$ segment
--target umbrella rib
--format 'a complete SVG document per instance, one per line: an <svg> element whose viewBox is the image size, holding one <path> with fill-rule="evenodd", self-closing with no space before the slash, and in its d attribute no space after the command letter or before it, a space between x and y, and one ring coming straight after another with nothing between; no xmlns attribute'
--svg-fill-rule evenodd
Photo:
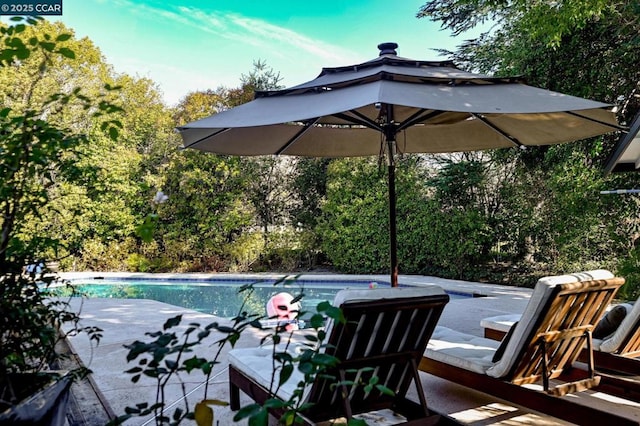
<svg viewBox="0 0 640 426"><path fill-rule="evenodd" d="M431 111L430 113L422 115L424 112L429 111L425 109L421 109L412 115L406 120L398 126L397 131L401 131L419 122L436 117L444 113L444 111Z"/></svg>
<svg viewBox="0 0 640 426"><path fill-rule="evenodd" d="M221 133L228 131L231 128L223 128L204 137L199 139L188 145L183 146L183 149L190 148L191 148L209 138L216 136ZM185 128L180 129L181 131L184 129L189 129L185 127Z"/></svg>
<svg viewBox="0 0 640 426"><path fill-rule="evenodd" d="M524 144L523 144L515 138L508 134L481 115L476 113L470 113L474 118L478 119L492 129L507 139L516 146L520 148L524 147Z"/></svg>
<svg viewBox="0 0 640 426"><path fill-rule="evenodd" d="M275 153L275 155L279 155L287 149L301 137L305 133L317 123L320 117L316 117L306 123L302 129L298 132L290 139L279 149Z"/></svg>
<svg viewBox="0 0 640 426"><path fill-rule="evenodd" d="M349 113L353 114L355 117L348 115L345 113L339 113L333 114L334 117L342 119L346 121L366 127L381 131L381 127L374 121L370 119L361 113L355 110L350 110Z"/></svg>
<svg viewBox="0 0 640 426"><path fill-rule="evenodd" d="M625 127L617 125L604 122L603 121L588 117L577 113L572 111L566 111L567 114L575 116L579 118L599 124L610 128L613 130L628 131Z"/></svg>

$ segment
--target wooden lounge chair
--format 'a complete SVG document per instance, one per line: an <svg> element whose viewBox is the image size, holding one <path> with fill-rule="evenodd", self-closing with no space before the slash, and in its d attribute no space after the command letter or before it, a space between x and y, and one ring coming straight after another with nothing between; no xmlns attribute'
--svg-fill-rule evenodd
<svg viewBox="0 0 640 426"><path fill-rule="evenodd" d="M484 337L495 340L500 341L505 337L510 330L520 319L522 315L521 313L514 313L510 314L505 314L484 318L481 320L480 325L483 330ZM602 269L582 272L571 274L577 281L584 281L614 278L614 275L609 271ZM594 346L597 346L597 340L594 336Z"/></svg>
<svg viewBox="0 0 640 426"><path fill-rule="evenodd" d="M334 305L341 307L347 323L335 323L327 327L328 345L321 350L340 359L339 365L327 373L341 381L341 386L331 385L337 381L318 376L305 390L303 400L313 405L302 413L306 425L342 418L350 419L353 415L379 410L390 409L406 418L406 424L422 425L439 424L458 424L451 419L428 410L417 367L444 307L449 300L449 296L437 285L418 288L402 288L359 290L342 290L335 296ZM229 354L230 404L233 411L239 409L239 389L260 404L273 395L272 374L274 367L272 359L272 347L263 348L233 349ZM374 389L367 393L362 386L347 385L347 381L368 382L371 376L377 376L380 383L396 392L394 396L387 395ZM296 370L290 380L277 390L276 397L285 400L290 398L297 382L302 378L302 373ZM415 402L405 397L412 383L415 387L419 401ZM272 414L279 418L282 411L272 410Z"/></svg>
<svg viewBox="0 0 640 426"><path fill-rule="evenodd" d="M633 306L625 304L617 305L626 309L626 314L613 333L601 338L593 337L592 342L594 368L602 376L600 386L608 392L640 401L640 299ZM521 314L508 314L482 319L481 324L485 337L501 341L514 324L520 320ZM613 278L613 274L608 271L599 270L582 273L582 277L591 275L595 275L601 278ZM589 363L589 351L585 348L579 355L578 360L585 363Z"/></svg>
<svg viewBox="0 0 640 426"><path fill-rule="evenodd" d="M613 334L603 339L598 339L594 345L594 360L596 368L605 371L615 371L636 376L640 376L640 300L638 300L629 311L620 325Z"/></svg>
<svg viewBox="0 0 640 426"><path fill-rule="evenodd" d="M603 338L593 338L593 355L595 368L604 372L616 372L640 377L640 299L633 306L629 308L623 320L613 333ZM501 341L515 323L520 320L521 314L508 314L482 319L481 326L484 330L484 337ZM588 359L588 351L583 351L579 358L582 362Z"/></svg>
<svg viewBox="0 0 640 426"><path fill-rule="evenodd" d="M493 340L464 334L442 327L436 328L420 365L421 370L546 414L578 424L638 424L635 420L616 414L614 410L604 410L580 404L563 395L588 389L598 385L600 377L594 374L591 344L591 332L624 280L620 278L613 278L579 282L576 276L565 275L540 279L520 320L514 328L509 339L505 339L502 344ZM585 344L589 351L588 374L571 375L573 365ZM529 385L541 383L543 391Z"/></svg>

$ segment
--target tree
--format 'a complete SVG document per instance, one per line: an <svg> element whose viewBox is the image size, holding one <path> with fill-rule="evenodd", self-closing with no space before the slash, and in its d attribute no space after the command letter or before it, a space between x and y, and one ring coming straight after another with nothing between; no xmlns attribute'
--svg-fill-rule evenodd
<svg viewBox="0 0 640 426"><path fill-rule="evenodd" d="M10 263L43 257L54 257L65 242L59 235L46 232L47 221L42 218L61 217L65 214L57 209L67 192L66 185L74 185L86 179L82 172L81 162L85 155L89 139L88 134L78 132L79 123L92 123L83 127L112 139L117 138L120 123L115 117L122 109L107 100L112 86L105 84L102 93L93 92L97 100L70 85L75 81L69 79L65 85L58 84L67 67L61 64L66 60L72 63L77 60L74 52L69 46L73 46L72 35L65 32L62 26L30 19L27 25L21 24L1 28L5 46L14 47L2 51L1 81L5 83L24 81L22 86L9 85L4 93L4 107L0 112L3 154L0 158L0 208L3 213L0 238L0 269L7 270ZM90 93L96 86L88 86Z"/></svg>
<svg viewBox="0 0 640 426"><path fill-rule="evenodd" d="M585 28L589 22L595 21L606 15L616 15L622 10L632 13L637 11L638 6L636 2L629 0L613 3L606 0L573 0L553 2L532 2L525 0L506 1L494 0L430 0L422 6L417 14L418 19L426 17L436 21L441 21L443 29L451 30L454 35L460 35L466 31L480 24L491 22L506 28L517 28L523 31L532 38L541 40L544 44L557 46L566 34Z"/></svg>
<svg viewBox="0 0 640 426"><path fill-rule="evenodd" d="M636 65L640 57L640 22L637 17L640 5L634 1L608 2L601 0L576 0L557 2L531 2L520 0L509 2L486 0L427 1L417 15L441 22L444 28L458 35L478 24L492 22L494 27L476 39L464 42L456 52L448 52L453 60L466 69L500 75L524 75L532 85L575 95L620 104L619 117L622 123L629 122L639 109L637 94L640 72ZM514 260L530 259L547 268L564 270L596 265L612 265L627 245L621 241L619 228L623 225L611 225L629 222L629 204L598 196L598 191L614 184L632 185L639 179L632 177L605 177L599 169L617 139L614 135L577 143L517 151L501 150L490 153L494 162L509 166L514 172L505 180L500 193L503 207L500 214L503 230L500 243L516 256Z"/></svg>
<svg viewBox="0 0 640 426"><path fill-rule="evenodd" d="M321 215L317 219L316 232L319 236L324 253L336 269L350 273L383 273L389 269L389 221L388 182L376 158L347 158L332 160L327 167L326 198L321 204ZM434 209L424 184L428 167L423 156L407 156L398 160L396 177L397 199L396 211L398 238L398 256L401 270L406 273L422 273L428 270L433 270L434 262L430 255L429 247L434 241L444 236L434 231L432 214Z"/></svg>
<svg viewBox="0 0 640 426"><path fill-rule="evenodd" d="M160 172L162 189L169 197L169 201L159 208L158 231L154 239L157 249L152 255L158 258L162 268L184 270L227 270L229 263L226 259L226 246L253 224L253 212L244 200L244 179L240 171L240 158L209 154L191 150L175 150ZM221 87L215 90L188 93L173 110L173 121L177 126L200 119L228 108L229 102L227 88Z"/></svg>
<svg viewBox="0 0 640 426"><path fill-rule="evenodd" d="M223 87L219 87L218 89L192 92L183 97L176 107L173 115L174 121L178 126L183 125L189 122L209 116L225 110L229 108L227 93L227 89Z"/></svg>
<svg viewBox="0 0 640 426"><path fill-rule="evenodd" d="M58 93L47 93L48 87L56 73L50 73L49 69L60 61L73 61L76 55L66 44L73 37L34 18L16 18L13 25L0 25L0 82L7 83L9 76L18 79L24 78L24 86L20 88L7 88L5 102L0 112L0 388L1 397L0 410L5 413L46 384L52 377L44 381L34 379L33 373L41 373L63 357L57 350L59 341L85 330L92 341L99 340L99 330L93 327L83 328L79 326L79 316L64 299L57 298L50 284L61 281L49 272L43 261L58 251L61 241L41 229L47 222L42 213L52 209L54 199L65 182L74 182L81 177L75 164L83 155L82 147L88 143L90 137L73 129L66 115L72 110L82 111L112 139L117 139L120 123L113 116L122 110L105 99L112 87L105 85L105 93L95 99L84 94L80 88L66 87ZM38 416L53 418L47 409L43 407L33 418L27 419L19 415L26 422L39 422ZM34 224L35 231L28 228Z"/></svg>
<svg viewBox="0 0 640 426"><path fill-rule="evenodd" d="M287 216L285 212L289 196L286 185L282 185L282 181L287 181L291 169L289 160L273 156L261 156L252 158L243 158L243 172L247 177L248 190L247 194L256 214L258 225L262 228L265 247L269 244L269 233L271 227L285 224ZM280 75L271 68L267 66L266 62L258 60L253 62L253 68L249 74L242 74L240 88L229 91L230 105L236 106L249 101L253 99L256 91L276 90L281 88L279 83L281 79Z"/></svg>
<svg viewBox="0 0 640 426"><path fill-rule="evenodd" d="M244 179L240 171L240 159L236 157L210 155L194 151L184 151L171 160L164 172L164 182L163 189L169 197L169 201L159 211L160 219L158 237L164 254L168 259L172 268L179 269L186 268L190 270L212 270L227 269L225 247L232 242L253 224L253 212L244 201Z"/></svg>
<svg viewBox="0 0 640 426"><path fill-rule="evenodd" d="M429 1L422 7L416 16L442 22L443 28L459 34L484 22L495 22L494 27L477 39L466 41L452 57L468 67L473 66L484 72L494 72L504 75L525 75L531 84L576 95L612 102L616 102L621 96L628 100L636 90L640 80L637 68L629 65L637 63L640 41L637 37L640 26L638 18L640 7L636 1L630 0L611 2L604 0L576 0L557 2L531 2L524 0L508 2L488 0L447 0L443 1Z"/></svg>
<svg viewBox="0 0 640 426"><path fill-rule="evenodd" d="M331 160L327 158L308 158L302 157L295 161L290 184L290 190L292 194L293 201L289 209L292 223L302 227L308 230L312 230L317 225L321 212L322 203L326 196L327 188L327 170Z"/></svg>

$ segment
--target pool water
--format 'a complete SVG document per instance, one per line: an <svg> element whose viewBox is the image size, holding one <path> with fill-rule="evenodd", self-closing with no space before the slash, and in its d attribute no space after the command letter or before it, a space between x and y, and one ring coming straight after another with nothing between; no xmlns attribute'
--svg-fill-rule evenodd
<svg viewBox="0 0 640 426"><path fill-rule="evenodd" d="M109 280L76 281L72 284L80 293L90 298L150 299L222 317L232 317L243 311L265 315L265 306L270 297L280 292L287 292L295 296L302 294L301 304L302 311L315 312L316 305L323 301L332 301L339 290L346 288L367 289L373 282L367 281L331 281L297 280L287 285L270 281L257 282L248 280L244 281L235 280L179 281L147 280ZM379 287L389 287L388 283L376 282L372 284ZM252 290L240 291L242 287L250 284Z"/></svg>
<svg viewBox="0 0 640 426"><path fill-rule="evenodd" d="M198 280L176 279L169 280L151 279L110 278L78 281L72 281L73 286L82 294L90 298L149 299L222 317L228 318L238 315L242 310L251 314L266 315L265 305L271 296L284 291L296 296L303 295L300 301L302 309L307 315L301 315L303 319L316 312L317 304L323 301L332 301L339 290L347 288L354 289L366 289L374 286L380 288L389 287L389 283L370 281L346 280L318 280L298 279L284 282L272 280L255 281L248 279L218 279ZM454 294L448 293L452 299L470 297L470 295ZM250 284L252 290L239 291Z"/></svg>

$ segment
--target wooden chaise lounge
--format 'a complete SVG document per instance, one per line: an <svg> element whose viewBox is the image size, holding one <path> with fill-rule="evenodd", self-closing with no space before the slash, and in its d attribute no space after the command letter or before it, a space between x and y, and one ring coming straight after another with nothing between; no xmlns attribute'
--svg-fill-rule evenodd
<svg viewBox="0 0 640 426"><path fill-rule="evenodd" d="M633 306L629 311L620 325L613 334L603 339L599 339L594 342L594 360L596 368L605 371L614 371L635 376L640 376L640 301L636 301Z"/></svg>
<svg viewBox="0 0 640 426"><path fill-rule="evenodd" d="M340 362L336 367L317 377L304 391L303 401L311 406L301 414L306 425L340 418L351 419L354 415L379 410L390 409L404 417L410 425L457 424L452 419L439 415L428 408L417 368L428 341L449 298L442 289L436 286L427 287L360 290L342 290L335 296L334 305L341 307L346 323L333 323L327 327L328 343L319 350L338 358ZM272 354L273 346L272 347L233 349L229 354L230 403L233 410L239 410L239 389L250 396L254 401L261 403L274 396L282 400L289 400L304 374L296 369L290 379L282 386L278 387L273 381L277 383L279 374L271 375L280 364L274 362ZM392 397L374 388L366 392L362 383L368 383L372 376L376 376L381 384L395 391ZM413 401L406 396L413 383L419 401ZM273 409L270 413L279 419L283 410Z"/></svg>
<svg viewBox="0 0 640 426"><path fill-rule="evenodd" d="M592 341L594 368L602 376L601 383L601 388L609 392L629 398L640 402L640 300L633 304L621 304L616 306L623 309L626 313L621 322L617 324L613 333L599 338L594 336ZM520 314L509 314L482 319L481 324L485 337L500 340L504 337L515 323L520 320ZM577 360L588 363L590 353L585 349L580 354ZM601 278L613 278L613 274L608 271L596 271Z"/></svg>
<svg viewBox="0 0 640 426"><path fill-rule="evenodd" d="M455 382L546 414L578 424L639 424L636 420L617 414L615 409L603 410L593 406L579 404L565 394L591 389L598 385L600 378L593 371L593 352L591 346L591 330L600 319L624 280L620 278L597 279L580 282L575 275L540 278L519 321L515 326L509 338L500 343L493 340L469 335L438 326L434 333L419 367L423 371ZM588 352L588 374L571 375L576 371L571 367L586 345ZM542 390L528 385L542 384Z"/></svg>

